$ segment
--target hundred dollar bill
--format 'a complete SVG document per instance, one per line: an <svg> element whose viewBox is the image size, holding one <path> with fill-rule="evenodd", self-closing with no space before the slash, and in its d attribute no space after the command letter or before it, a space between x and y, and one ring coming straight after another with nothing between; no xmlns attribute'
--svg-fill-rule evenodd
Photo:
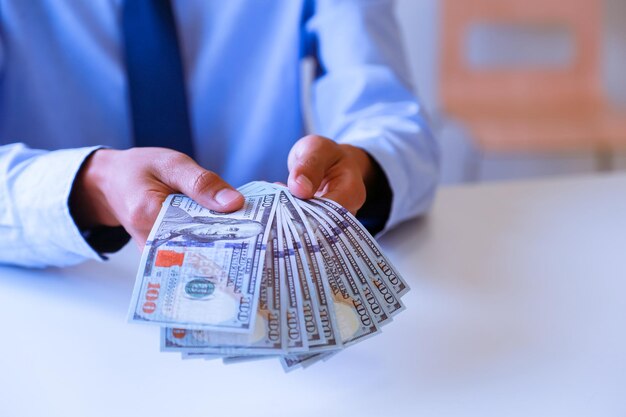
<svg viewBox="0 0 626 417"><path fill-rule="evenodd" d="M295 285L299 287L300 299L303 311L303 329L306 334L309 348L315 345L319 345L325 343L325 337L322 332L321 318L319 312L317 300L312 292L312 283L307 271L305 270L301 252L297 248L296 236L294 236L293 230L290 226L290 220L281 209L282 226L285 239L286 251L285 260L289 265L294 277Z"/></svg>
<svg viewBox="0 0 626 417"><path fill-rule="evenodd" d="M193 353L188 353L185 352L181 353L181 359L186 360L201 359L208 360L206 361L220 359L223 357L220 355L215 354Z"/></svg>
<svg viewBox="0 0 626 417"><path fill-rule="evenodd" d="M272 194L277 191L271 187L267 186L271 184L261 181L252 181L238 188L238 191L244 195L257 194Z"/></svg>
<svg viewBox="0 0 626 417"><path fill-rule="evenodd" d="M305 353L301 354L286 355L281 357L280 360L282 366L285 372L290 372L294 370L299 368L304 367L304 364L316 359L322 354L320 353Z"/></svg>
<svg viewBox="0 0 626 417"><path fill-rule="evenodd" d="M281 278L282 287L281 292L283 296L282 305L282 331L286 338L286 349L291 352L305 351L308 347L308 342L306 332L304 329L304 312L302 302L302 295L300 290L300 286L296 284L294 273L291 267L291 263L287 260L288 254L288 249L284 232L282 225L282 219L281 210L276 210L277 222L277 229L272 228L272 232L276 232L277 239L275 241L278 252L278 265Z"/></svg>
<svg viewBox="0 0 626 417"><path fill-rule="evenodd" d="M299 206L299 200L295 199L284 187L277 187L283 189L279 199L283 212L284 223L288 225L295 240L296 254L300 253L304 268L313 283L311 287L315 289L313 296L317 302L317 306L319 310L325 342L311 343L307 353L285 355L281 357L281 362L285 371L290 371L299 367L304 363L312 361L311 357L317 357L319 352L341 349L342 343L336 318L336 314L345 315L343 305L334 306L332 299L323 257L317 240L308 221Z"/></svg>
<svg viewBox="0 0 626 417"><path fill-rule="evenodd" d="M277 354L283 353L281 337L279 280L273 270L273 255L271 246L266 249L262 267L262 274L258 309L254 333L246 334L217 331L179 329L173 328L162 328L162 351L182 351L187 353L224 355ZM276 216L272 222L277 221Z"/></svg>
<svg viewBox="0 0 626 417"><path fill-rule="evenodd" d="M285 191L280 194L279 201L281 205L284 222L290 230L294 243L296 261L302 264L306 281L311 291L310 296L319 316L318 328L322 331L323 338L316 342L309 342L309 350L314 351L334 349L341 347L341 341L338 336L334 308L332 304L332 298L329 297L330 291L318 243L308 223L295 198Z"/></svg>
<svg viewBox="0 0 626 417"><path fill-rule="evenodd" d="M275 194L246 195L244 207L239 211L225 215L205 208L184 195L170 195L164 203L144 249L129 309L129 321L170 327L248 333L253 331L257 307L262 268L258 267L258 259L263 259L270 227L277 206Z"/></svg>
<svg viewBox="0 0 626 417"><path fill-rule="evenodd" d="M281 364L286 373L298 368L306 368L320 361L326 361L345 349L340 348L338 349L309 353L296 354L288 355L284 355L280 357Z"/></svg>
<svg viewBox="0 0 626 417"><path fill-rule="evenodd" d="M317 207L313 205L309 205L318 220L326 225L329 231L332 231L335 240L352 271L354 276L361 284L360 289L375 313L379 307L383 309L387 315L392 316L398 313L404 309L404 305L391 288L385 274L371 259L365 252L353 234L352 228L346 227L340 218L336 216L334 212L326 210L322 207ZM386 321L386 317L380 317L379 323Z"/></svg>
<svg viewBox="0 0 626 417"><path fill-rule="evenodd" d="M259 194L273 194L283 189L287 189L287 187L280 185L263 181L252 181L238 188L241 193L245 195L250 194L254 195Z"/></svg>
<svg viewBox="0 0 626 417"><path fill-rule="evenodd" d="M324 266L333 296L333 304L338 328L342 343L346 347L380 332L373 315L364 301L362 296L352 281L344 261L338 253L337 249L332 244L332 238L321 223L309 213L305 213L319 244Z"/></svg>
<svg viewBox="0 0 626 417"><path fill-rule="evenodd" d="M349 286L359 293L364 303L372 318L376 320L377 325L381 326L391 321L391 318L381 303L372 289L373 285L367 280L360 267L344 243L341 238L341 234L319 214L307 207L303 209L308 212L310 216L315 218L321 226L322 233L330 245L332 252L339 261L344 276Z"/></svg>
<svg viewBox="0 0 626 417"><path fill-rule="evenodd" d="M346 230L350 231L355 240L353 246L365 254L364 259L369 257L374 267L381 272L382 276L389 284L397 296L401 297L410 290L408 285L384 254L377 242L352 214L347 210L331 200L321 198L317 198L302 203L307 205L316 207L316 211L322 208L327 215L333 212L340 219L339 226Z"/></svg>
<svg viewBox="0 0 626 417"><path fill-rule="evenodd" d="M222 358L222 362L226 365L235 364L254 361L270 359L276 358L278 356L270 355L250 355L248 356L230 356Z"/></svg>

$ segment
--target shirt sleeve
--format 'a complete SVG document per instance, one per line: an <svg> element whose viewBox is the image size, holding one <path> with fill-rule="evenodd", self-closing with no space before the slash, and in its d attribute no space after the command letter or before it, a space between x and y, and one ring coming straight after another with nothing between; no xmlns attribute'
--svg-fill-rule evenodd
<svg viewBox="0 0 626 417"><path fill-rule="evenodd" d="M402 221L421 214L429 208L433 200L438 180L439 155L437 145L430 130L427 116L412 89L394 13L392 0L318 0L313 3L310 15L305 24L305 54L314 56L318 64L318 74L312 88L314 124L319 134L332 138L339 142L361 147L379 164L386 176L392 192L386 194L393 197L385 231ZM369 200L379 196L367 195Z"/></svg>
<svg viewBox="0 0 626 417"><path fill-rule="evenodd" d="M32 267L65 266L91 259L99 260L103 259L87 242L73 220L68 205L68 200L75 177L86 158L99 147L93 147L53 151L33 150L22 144L0 145L0 263Z"/></svg>

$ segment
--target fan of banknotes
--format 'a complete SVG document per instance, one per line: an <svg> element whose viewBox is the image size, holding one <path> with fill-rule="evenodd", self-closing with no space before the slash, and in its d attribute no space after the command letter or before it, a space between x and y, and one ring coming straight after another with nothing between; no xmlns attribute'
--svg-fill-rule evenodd
<svg viewBox="0 0 626 417"><path fill-rule="evenodd" d="M404 306L400 299L410 288L384 255L375 240L346 209L327 199L299 200L283 186L264 182L252 182L240 188L245 198L244 208L236 212L226 214L208 210L184 195L170 195L165 201L144 249L129 309L129 321L161 326L161 351L182 353L183 358L222 358L225 363L277 357L287 371L326 359L339 351L379 332Z"/></svg>

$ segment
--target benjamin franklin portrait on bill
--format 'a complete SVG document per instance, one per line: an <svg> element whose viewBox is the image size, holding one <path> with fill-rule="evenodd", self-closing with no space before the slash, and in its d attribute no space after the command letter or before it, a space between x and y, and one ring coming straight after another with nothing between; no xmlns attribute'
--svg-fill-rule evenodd
<svg viewBox="0 0 626 417"><path fill-rule="evenodd" d="M171 207L168 211L155 235L153 242L153 246L159 246L168 241L174 240L186 242L202 242L206 243L224 240L240 240L247 239L262 233L265 227L259 222L251 220L216 217L202 216L191 216L182 209Z"/></svg>

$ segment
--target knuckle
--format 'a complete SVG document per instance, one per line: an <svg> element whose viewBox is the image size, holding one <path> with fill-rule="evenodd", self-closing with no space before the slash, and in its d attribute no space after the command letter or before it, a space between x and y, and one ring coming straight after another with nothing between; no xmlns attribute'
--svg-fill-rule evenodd
<svg viewBox="0 0 626 417"><path fill-rule="evenodd" d="M305 156L301 159L299 160L299 164L303 169L308 170L313 170L320 166L321 162L321 159L319 154L315 153L312 153Z"/></svg>
<svg viewBox="0 0 626 417"><path fill-rule="evenodd" d="M165 164L171 168L185 163L189 162L190 157L185 154L176 151L166 150L163 155Z"/></svg>
<svg viewBox="0 0 626 417"><path fill-rule="evenodd" d="M133 229L142 229L147 217L145 207L144 205L137 202L133 202L128 208L127 217L127 221Z"/></svg>
<svg viewBox="0 0 626 417"><path fill-rule="evenodd" d="M204 193L210 190L216 186L220 181L218 175L210 171L202 170L195 175L192 186L192 191L196 194Z"/></svg>
<svg viewBox="0 0 626 417"><path fill-rule="evenodd" d="M134 199L128 204L127 211L127 222L133 230L150 230L159 213L161 204L156 197L151 196L144 199Z"/></svg>
<svg viewBox="0 0 626 417"><path fill-rule="evenodd" d="M146 148L144 148L135 147L129 149L123 150L121 151L123 156L125 157L127 161L137 161L142 160L146 157L149 152Z"/></svg>
<svg viewBox="0 0 626 417"><path fill-rule="evenodd" d="M131 147L133 148L125 149L120 151L123 155L131 157L135 156L141 153L142 148L135 147Z"/></svg>

